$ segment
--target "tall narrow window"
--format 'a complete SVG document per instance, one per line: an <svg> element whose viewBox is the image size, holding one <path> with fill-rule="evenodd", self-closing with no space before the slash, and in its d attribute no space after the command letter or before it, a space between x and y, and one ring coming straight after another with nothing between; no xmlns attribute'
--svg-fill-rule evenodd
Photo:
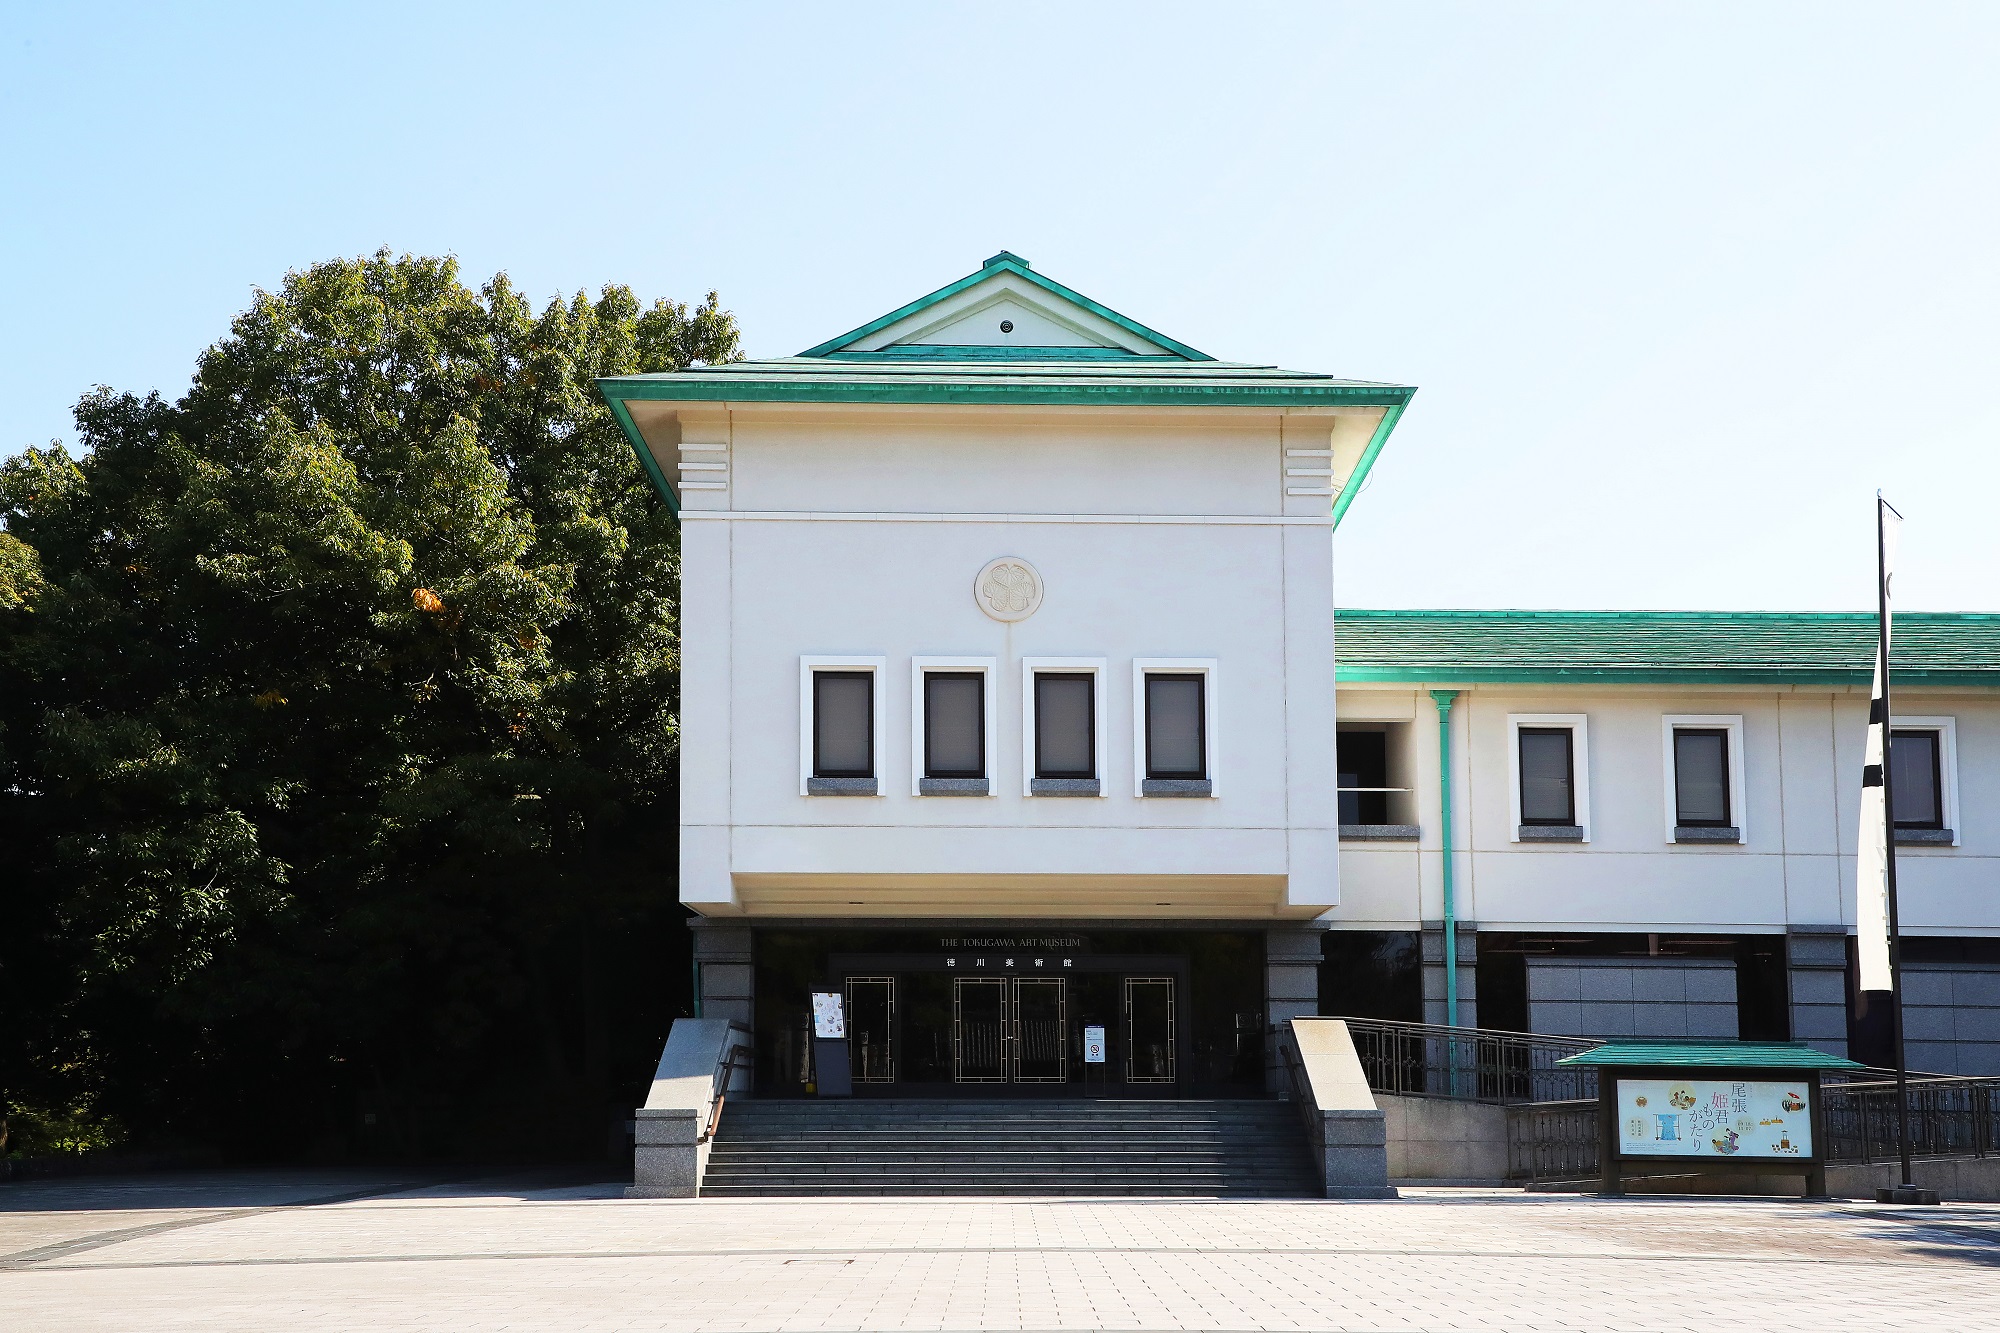
<svg viewBox="0 0 2000 1333"><path fill-rule="evenodd" d="M1206 757L1204 679L1200 674L1149 673L1145 678L1146 775L1149 780L1198 780L1206 777Z"/></svg>
<svg viewBox="0 0 2000 1333"><path fill-rule="evenodd" d="M873 731L873 673L866 671L821 670L813 672L813 776L821 778L866 778L874 776Z"/></svg>
<svg viewBox="0 0 2000 1333"><path fill-rule="evenodd" d="M1571 826L1577 823L1574 784L1573 733L1569 728L1522 727L1518 730L1521 819L1525 826Z"/></svg>
<svg viewBox="0 0 2000 1333"><path fill-rule="evenodd" d="M924 673L925 776L934 779L975 779L985 777L984 718L985 677L981 672L930 672Z"/></svg>
<svg viewBox="0 0 2000 1333"><path fill-rule="evenodd" d="M1895 824L1898 829L1940 830L1945 828L1940 733L1931 729L1914 730L1895 729L1891 741L1891 795Z"/></svg>
<svg viewBox="0 0 2000 1333"><path fill-rule="evenodd" d="M1035 677L1035 776L1044 779L1088 779L1096 777L1095 734L1095 679L1092 673L1040 672Z"/></svg>
<svg viewBox="0 0 2000 1333"><path fill-rule="evenodd" d="M1338 822L1344 826L1389 824L1387 736L1383 731L1337 730Z"/></svg>
<svg viewBox="0 0 2000 1333"><path fill-rule="evenodd" d="M1733 824L1729 772L1729 732L1725 729L1677 727L1673 733L1676 825L1693 828L1725 828Z"/></svg>

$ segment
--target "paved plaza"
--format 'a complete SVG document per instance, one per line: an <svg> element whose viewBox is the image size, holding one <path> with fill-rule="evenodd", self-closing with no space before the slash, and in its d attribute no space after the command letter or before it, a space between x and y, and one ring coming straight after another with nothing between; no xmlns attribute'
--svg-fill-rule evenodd
<svg viewBox="0 0 2000 1333"><path fill-rule="evenodd" d="M374 1174L285 1172L29 1182L0 1186L0 1329L10 1330L494 1330L1617 1329L2000 1329L2000 1206L1899 1210L1864 1205L1660 1200L1616 1202L1492 1191L1420 1191L1383 1203L1066 1200L849 1200L625 1201L614 1184L575 1184L550 1175L440 1183Z"/></svg>

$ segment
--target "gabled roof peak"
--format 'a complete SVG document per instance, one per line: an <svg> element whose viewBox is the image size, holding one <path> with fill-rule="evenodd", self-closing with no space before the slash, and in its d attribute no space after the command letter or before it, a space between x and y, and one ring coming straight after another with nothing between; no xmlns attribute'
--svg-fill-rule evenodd
<svg viewBox="0 0 2000 1333"><path fill-rule="evenodd" d="M1214 361L1210 356L1143 325L1033 271L1028 261L1005 249L986 259L978 270L858 328L800 353L800 358L857 360L949 359L954 360L1062 361L1143 358L1175 362Z"/></svg>

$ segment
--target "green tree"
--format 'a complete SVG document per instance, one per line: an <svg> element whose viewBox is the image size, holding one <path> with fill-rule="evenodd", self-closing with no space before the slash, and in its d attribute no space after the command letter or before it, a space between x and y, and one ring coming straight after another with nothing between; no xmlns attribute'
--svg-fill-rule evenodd
<svg viewBox="0 0 2000 1333"><path fill-rule="evenodd" d="M715 303L642 305L622 286L534 310L502 275L472 292L450 260L383 253L295 272L236 319L178 403L97 389L76 410L84 453L36 448L0 468L0 825L11 862L0 899L1 1096L49 1106L90 1102L141 1138L219 1140L277 1151L345 1144L411 1151L507 1146L540 1152L602 1143L608 1109L629 1098L686 990L686 944L673 888L677 532L591 385L592 377L724 361L739 355L735 321Z"/></svg>

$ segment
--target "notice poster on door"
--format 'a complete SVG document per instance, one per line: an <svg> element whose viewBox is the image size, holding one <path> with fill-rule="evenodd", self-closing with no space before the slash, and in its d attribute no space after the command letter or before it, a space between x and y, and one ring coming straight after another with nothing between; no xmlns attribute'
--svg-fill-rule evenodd
<svg viewBox="0 0 2000 1333"><path fill-rule="evenodd" d="M1084 1064L1101 1064L1106 1062L1105 1027L1097 1025L1086 1025L1084 1029Z"/></svg>
<svg viewBox="0 0 2000 1333"><path fill-rule="evenodd" d="M842 995L837 992L814 992L811 997L815 1037L825 1039L845 1039L845 1031Z"/></svg>
<svg viewBox="0 0 2000 1333"><path fill-rule="evenodd" d="M1620 1156L1662 1156L1766 1158L1810 1158L1812 1154L1810 1088L1806 1081L1620 1080L1616 1083Z"/></svg>

